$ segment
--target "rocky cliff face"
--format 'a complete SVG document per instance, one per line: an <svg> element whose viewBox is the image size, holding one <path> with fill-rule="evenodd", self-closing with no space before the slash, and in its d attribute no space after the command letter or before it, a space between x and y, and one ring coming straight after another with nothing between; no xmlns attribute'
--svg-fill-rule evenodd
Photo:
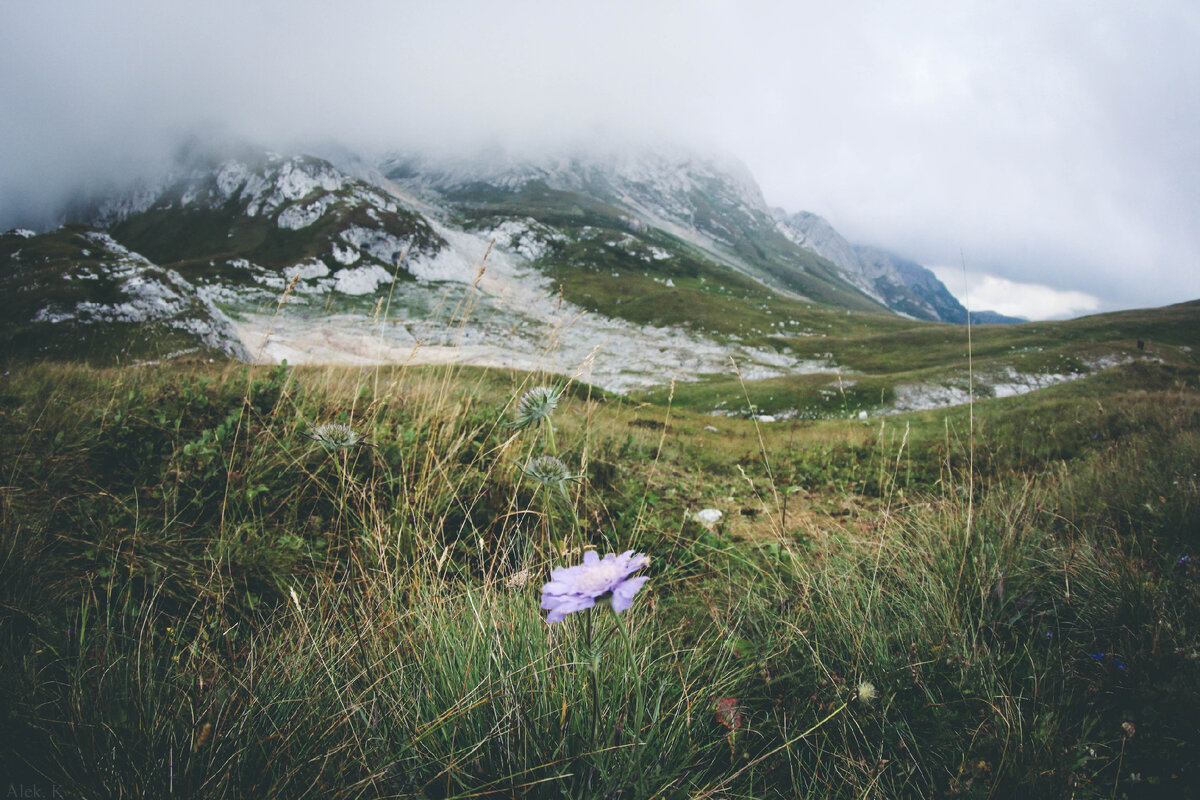
<svg viewBox="0 0 1200 800"><path fill-rule="evenodd" d="M838 265L848 279L895 311L913 318L962 324L966 322L966 311L932 273L919 264L899 257L880 249L851 244L823 218L810 212L790 214L776 208L775 215L780 227L790 239Z"/></svg>
<svg viewBox="0 0 1200 800"><path fill-rule="evenodd" d="M439 159L395 154L385 159L380 170L391 180L428 200L475 214L531 216L568 232L589 225L622 227L636 234L657 231L696 251L706 259L746 275L772 289L820 303L859 310L884 310L878 301L847 280L834 264L795 244L781 233L750 172L737 160L702 157L679 150L642 150L633 152L570 154L531 160L496 154L474 159Z"/></svg>

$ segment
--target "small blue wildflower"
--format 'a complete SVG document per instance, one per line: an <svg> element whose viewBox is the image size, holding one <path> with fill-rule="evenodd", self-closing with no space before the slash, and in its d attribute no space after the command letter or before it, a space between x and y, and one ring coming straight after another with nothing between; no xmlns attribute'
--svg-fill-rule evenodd
<svg viewBox="0 0 1200 800"><path fill-rule="evenodd" d="M1127 666L1123 660L1118 657L1114 656L1113 658L1115 665L1117 669L1123 671L1127 670Z"/></svg>
<svg viewBox="0 0 1200 800"><path fill-rule="evenodd" d="M1054 635L1053 632L1046 632L1044 637L1048 640L1052 639Z"/></svg>
<svg viewBox="0 0 1200 800"><path fill-rule="evenodd" d="M1186 555L1178 559L1177 565L1186 567L1192 563L1192 559L1190 555Z"/></svg>
<svg viewBox="0 0 1200 800"><path fill-rule="evenodd" d="M1091 654L1092 658L1099 661L1103 661L1105 656L1105 652L1099 652Z"/></svg>
<svg viewBox="0 0 1200 800"><path fill-rule="evenodd" d="M631 607L634 596L649 578L629 576L647 565L650 561L645 555L629 550L619 555L610 553L601 559L595 551L590 550L584 553L583 565L553 569L550 581L542 587L541 607L549 612L546 618L547 623L552 624L562 621L568 614L592 608L598 603L610 603L614 612L619 613Z"/></svg>

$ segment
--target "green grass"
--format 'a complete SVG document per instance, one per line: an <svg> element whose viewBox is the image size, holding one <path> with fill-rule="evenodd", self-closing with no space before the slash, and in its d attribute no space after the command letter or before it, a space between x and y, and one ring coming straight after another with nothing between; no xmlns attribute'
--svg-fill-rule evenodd
<svg viewBox="0 0 1200 800"><path fill-rule="evenodd" d="M274 216L248 216L237 200L231 200L224 208L191 210L178 208L152 209L113 226L110 234L122 244L158 264L177 270L189 280L207 282L218 280L236 285L246 280L245 272L229 265L230 260L245 259L260 266L282 268L313 259L322 260L332 271L343 267L332 258L332 244L344 245L337 235L351 224L382 231L412 243L413 253L433 250L445 244L418 214L401 210L381 215L378 221L367 213L368 209L354 200L348 191L329 193L318 190L304 202L313 202L322 194L328 194L330 208L319 220L300 230L281 229ZM363 253L364 263L377 263L370 255ZM407 272L400 271L401 278L411 279Z"/></svg>
<svg viewBox="0 0 1200 800"><path fill-rule="evenodd" d="M1179 559L1196 553L1200 505L1200 395L1195 368L1142 362L1040 393L979 404L963 408L870 422L794 420L770 428L668 406L644 406L573 384L553 417L556 430L510 428L516 397L540 379L517 372L437 367L368 370L180 365L153 370L38 364L15 367L0 385L0 773L81 795L416 797L703 797L1156 796L1200 793L1194 719L1200 710L1200 569ZM550 628L542 621L537 592L550 567L575 562L581 546L649 553L649 581L627 614L628 648L607 613L595 614L593 646L600 659L593 695L585 613ZM567 504L547 505L520 472L529 455L551 450L580 475ZM373 445L330 454L302 436L308 423L347 422ZM723 509L725 520L709 531L688 516L703 506ZM876 686L876 700L855 700L863 682Z"/></svg>
<svg viewBox="0 0 1200 800"><path fill-rule="evenodd" d="M641 254L594 237L576 241L557 247L539 261L543 271L555 281L554 288L568 301L594 312L640 324L681 326L720 338L736 337L751 344L774 346L780 337L775 328L781 322L786 327L802 325L796 318L806 316L814 306L778 296L746 277L679 248L671 258L649 264ZM610 236L622 236L614 230Z"/></svg>
<svg viewBox="0 0 1200 800"><path fill-rule="evenodd" d="M39 312L48 311L54 314L74 312L80 302L116 307L130 300L121 280L113 277L109 269L117 259L102 246L84 237L99 231L74 224L30 239L14 236L0 236L0 348L0 360L75 359L98 364L128 363L184 351L194 358L225 358L222 352L204 344L200 337L171 323L208 322L210 313L198 299L187 299L180 314L150 322L113 321L81 323L73 319L60 322L36 321ZM138 267L139 275L169 286L174 284L159 266Z"/></svg>
<svg viewBox="0 0 1200 800"><path fill-rule="evenodd" d="M664 404L670 394L674 404L698 410L748 412L751 406L765 414L786 414L806 418L852 417L892 406L898 385L949 385L959 387L965 397L974 372L977 396L990 397L992 383L1007 383L1010 368L1023 375L1092 375L1097 363L1125 362L1128 378L1138 374L1162 383L1156 376L1178 374L1180 380L1190 380L1200 363L1200 327L1196 326L1200 303L1186 303L1164 308L1112 313L1061 322L973 327L970 361L963 327L810 310L802 318L810 331L827 325L829 336L773 337L769 342L803 359L832 360L839 369L815 374L798 374L758 380L741 380L737 375L711 376L701 380L637 393L637 399ZM1102 371L1087 380L1108 381ZM1155 369L1159 363L1169 368L1164 373ZM1074 391L1060 386L1055 391ZM1139 339L1146 349L1137 349Z"/></svg>
<svg viewBox="0 0 1200 800"><path fill-rule="evenodd" d="M845 282L833 264L787 241L770 220L736 214L726 219L728 204L698 190L688 198L695 215L690 223L699 231L715 236L724 243L713 245L721 264L712 255L661 230L633 231L619 200L601 201L607 190L602 186L590 194L551 189L541 181L533 181L512 192L481 184L446 193L463 224L476 225L505 218L530 218L563 232L571 239L539 259L539 266L556 278L568 298L584 307L636 322L689 323L695 320L667 309L656 312L648 307L633 311L614 301L633 291L641 298L647 288L664 300L673 296L677 304L689 300L683 293L666 293L648 281L630 287L630 270L665 277L704 275L718 285L724 284L734 298L753 298L755 305L770 304L791 313L815 304L883 315L881 305ZM672 261L647 262L621 249L603 245L603 238L631 237L641 243L665 249L675 255ZM747 333L746 324L778 322L779 318L735 320L704 329ZM809 302L795 302L766 285L809 298ZM620 282L606 280L614 268L624 273ZM732 311L735 318L744 313L735 300ZM709 191L718 192L723 188L718 180Z"/></svg>

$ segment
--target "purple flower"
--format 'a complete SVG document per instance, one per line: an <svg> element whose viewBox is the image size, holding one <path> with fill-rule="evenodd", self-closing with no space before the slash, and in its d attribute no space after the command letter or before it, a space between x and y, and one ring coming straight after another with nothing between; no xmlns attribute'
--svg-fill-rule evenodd
<svg viewBox="0 0 1200 800"><path fill-rule="evenodd" d="M551 581L545 584L542 590L541 607L549 611L547 622L551 624L559 622L571 613L592 608L598 602L610 602L615 613L629 608L635 595L648 578L628 576L650 563L648 557L630 550L619 554L608 554L602 560L595 551L584 552L583 565L555 568L551 574Z"/></svg>

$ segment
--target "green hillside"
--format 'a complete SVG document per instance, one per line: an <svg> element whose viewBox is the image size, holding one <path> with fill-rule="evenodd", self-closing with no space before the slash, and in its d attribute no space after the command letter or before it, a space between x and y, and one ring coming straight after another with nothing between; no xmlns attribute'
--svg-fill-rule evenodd
<svg viewBox="0 0 1200 800"><path fill-rule="evenodd" d="M897 386L950 386L961 390L963 402L974 377L976 397L988 398L996 393L994 385L1012 384L1014 376L1051 376L1051 381L1090 375L1121 363L1134 370L1139 363L1186 371L1200 365L1200 301L1160 308L1103 314L1066 321L972 327L969 337L964 327L814 311L806 315L808 329L823 335L773 337L772 341L806 359L834 361L839 369L760 380L747 380L731 375L659 388L637 396L661 404L671 397L674 404L702 410L746 412L751 406L762 414L796 413L803 418L856 415L885 409L895 403Z"/></svg>
<svg viewBox="0 0 1200 800"><path fill-rule="evenodd" d="M614 256L599 249L581 253L596 230L615 238L635 238L644 244L665 249L690 262L683 269L694 274L699 267L719 282L749 289L765 298L778 299L777 292L767 290L767 285L807 297L815 303L866 311L882 311L881 305L844 281L831 263L790 243L766 219L755 225L742 218L743 210L721 205L699 191L688 196L695 215L691 222L701 231L714 229L721 218L728 224L718 226L731 240L712 247L724 257L725 263L718 263L711 254L660 229L634 223L638 215L617 200L605 201L602 195L552 189L540 181L531 181L512 191L480 183L443 193L468 225L495 218L530 218L559 230L574 240L574 246L546 255L540 265L569 289L579 279L592 284L593 291L574 292L576 297L595 297L624 291L618 285L598 293L596 283L608 283L611 272L597 267ZM640 323L637 312L593 300L597 310ZM596 268L597 278L582 277L570 268L582 262ZM664 274L663 264L654 263L654 274ZM743 265L741 271L729 267L730 263ZM759 276L759 280L747 277L747 273Z"/></svg>
<svg viewBox="0 0 1200 800"><path fill-rule="evenodd" d="M548 422L520 426L519 399L551 377L466 368L251 368L230 364L100 369L73 364L15 364L0 380L0 769L18 783L51 782L67 796L164 796L367 797L1001 797L1194 797L1200 790L1199 553L1200 369L1193 360L1147 357L1066 386L966 407L874 420L790 421L773 427L694 412L678 402L651 406L571 384L545 412ZM619 617L600 605L548 626L540 606L551 569L580 563L582 548L647 553L646 581ZM1145 352L1190 346L1191 317L1180 308ZM1040 334L1090 343L1105 326L1098 321L1039 326ZM531 458L556 455L566 477L539 484ZM699 509L722 511L719 522L702 524ZM330 422L354 434L331 440Z"/></svg>
<svg viewBox="0 0 1200 800"><path fill-rule="evenodd" d="M26 237L11 232L0 236L0 362L21 361L49 358L109 364L181 354L225 360L229 351L238 352L240 348L229 325L179 275L124 250L100 230L83 226L67 226L43 235Z"/></svg>

